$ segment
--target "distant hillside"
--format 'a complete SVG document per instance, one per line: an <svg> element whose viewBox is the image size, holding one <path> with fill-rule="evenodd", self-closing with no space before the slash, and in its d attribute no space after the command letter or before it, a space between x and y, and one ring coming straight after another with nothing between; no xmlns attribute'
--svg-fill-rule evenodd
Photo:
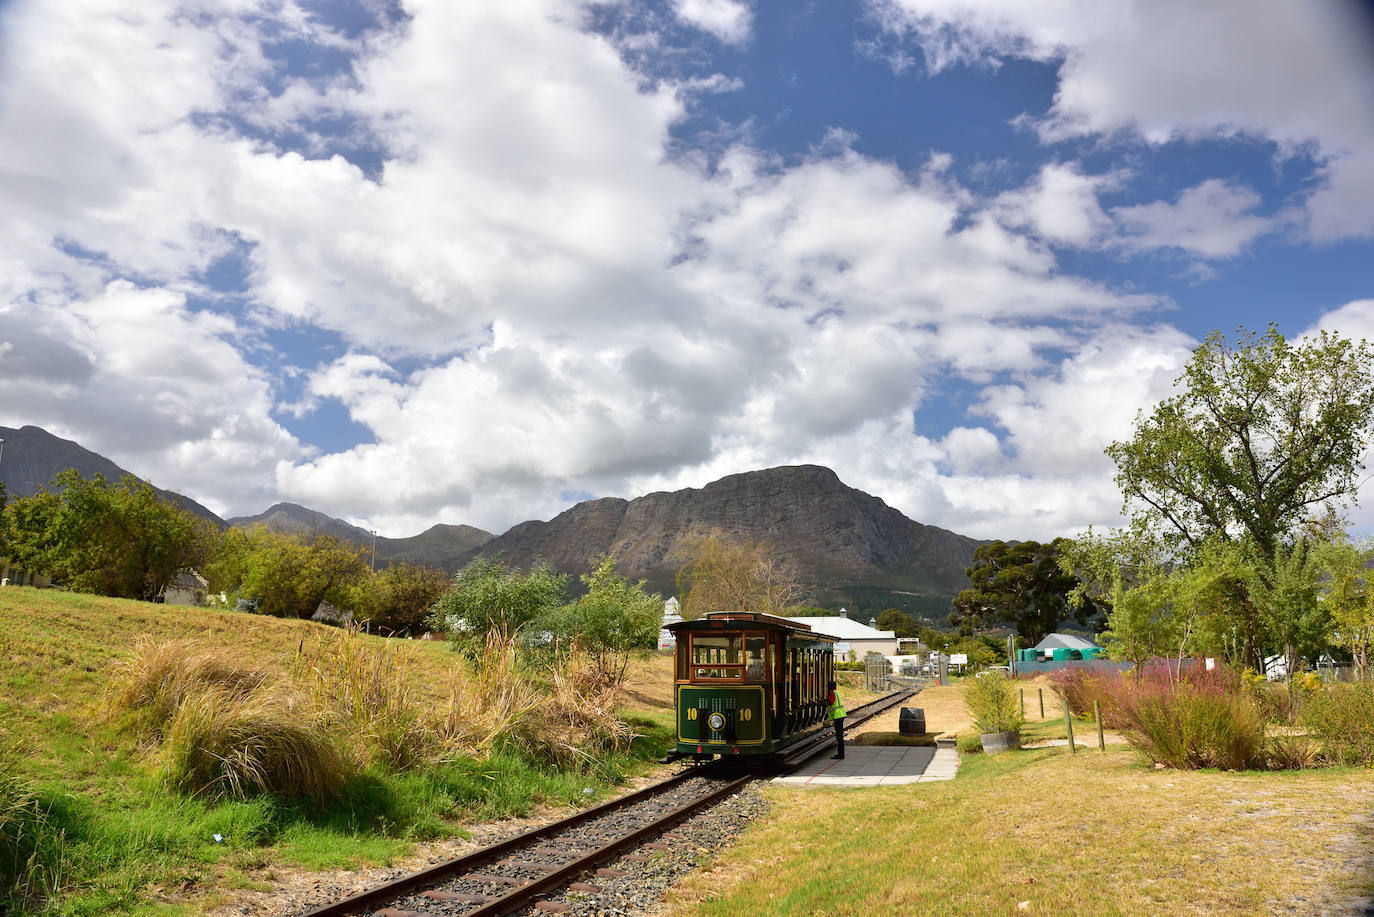
<svg viewBox="0 0 1374 917"><path fill-rule="evenodd" d="M0 427L0 439L5 440L0 450L0 477L12 497L32 496L61 471L74 467L85 479L100 475L112 482L118 482L123 476L132 474L110 460L71 441L59 438L36 426L27 425L18 429ZM225 524L218 516L197 502L180 494L153 487L160 496L220 526Z"/></svg>
<svg viewBox="0 0 1374 917"><path fill-rule="evenodd" d="M491 539L492 534L468 525L436 525L418 535L396 539L379 536L375 538L376 563L379 568L394 560L417 562L453 571L459 568L464 558ZM229 525L246 526L260 523L282 532L317 532L334 536L357 544L371 551L375 542L370 531L293 503L278 503L263 513L254 516L236 517L227 520Z"/></svg>
<svg viewBox="0 0 1374 917"><path fill-rule="evenodd" d="M604 498L580 503L551 520L520 523L473 552L473 556L497 556L522 569L542 560L561 572L585 573L591 560L609 551L625 574L648 579L659 591L674 592L676 571L689 561L693 539L713 529L773 543L782 555L800 568L816 602L850 602L853 609L867 611L896 606L941 620L948 611L950 598L968 584L964 571L980 541L913 521L877 498L846 485L829 468L809 465L782 467L728 476L699 489L654 493L631 500Z"/></svg>

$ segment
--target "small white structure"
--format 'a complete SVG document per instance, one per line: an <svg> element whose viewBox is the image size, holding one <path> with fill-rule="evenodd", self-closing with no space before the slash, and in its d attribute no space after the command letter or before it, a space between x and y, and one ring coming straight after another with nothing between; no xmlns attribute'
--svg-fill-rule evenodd
<svg viewBox="0 0 1374 917"><path fill-rule="evenodd" d="M674 650L676 646L676 639L675 634L667 629L669 625L682 621L680 602L674 597L670 597L664 603L657 647L661 650Z"/></svg>
<svg viewBox="0 0 1374 917"><path fill-rule="evenodd" d="M863 660L870 651L885 656L896 656L898 642L894 631L881 631L844 616L843 609L841 616L791 617L785 619L810 626L813 632L837 638L836 653L853 652L858 660Z"/></svg>
<svg viewBox="0 0 1374 917"><path fill-rule="evenodd" d="M166 586L164 592L164 603L170 605L203 605L207 603L208 582L195 570L186 570L176 574Z"/></svg>

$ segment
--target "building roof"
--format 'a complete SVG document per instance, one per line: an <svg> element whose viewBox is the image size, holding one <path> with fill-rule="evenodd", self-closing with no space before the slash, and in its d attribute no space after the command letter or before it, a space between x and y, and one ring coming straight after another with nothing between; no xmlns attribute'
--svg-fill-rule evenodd
<svg viewBox="0 0 1374 917"><path fill-rule="evenodd" d="M1035 648L1038 651L1050 650L1060 648L1082 650L1096 648L1096 645L1089 641L1071 634L1053 633L1045 637Z"/></svg>
<svg viewBox="0 0 1374 917"><path fill-rule="evenodd" d="M883 631L875 629L858 621L846 617L834 616L808 617L803 616L786 618L790 621L810 626L814 632L834 637L842 641L863 640L896 640L895 631Z"/></svg>

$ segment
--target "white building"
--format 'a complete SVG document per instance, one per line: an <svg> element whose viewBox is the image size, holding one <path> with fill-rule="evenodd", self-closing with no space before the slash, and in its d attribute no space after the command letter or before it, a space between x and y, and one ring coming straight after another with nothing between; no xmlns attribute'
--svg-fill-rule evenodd
<svg viewBox="0 0 1374 917"><path fill-rule="evenodd" d="M671 597L664 602L663 611L657 647L661 650L673 650L676 646L676 639L674 634L666 628L671 624L682 621L680 602L675 597Z"/></svg>
<svg viewBox="0 0 1374 917"><path fill-rule="evenodd" d="M898 642L895 632L878 630L848 617L842 608L840 616L792 617L786 619L810 626L813 632L837 638L835 649L837 658L846 656L853 651L857 660L862 660L870 651L885 656L897 655Z"/></svg>

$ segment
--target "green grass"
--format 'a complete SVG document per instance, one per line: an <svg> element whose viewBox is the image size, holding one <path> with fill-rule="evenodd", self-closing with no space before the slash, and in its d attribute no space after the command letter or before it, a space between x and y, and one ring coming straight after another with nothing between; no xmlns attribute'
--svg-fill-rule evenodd
<svg viewBox="0 0 1374 917"><path fill-rule="evenodd" d="M285 669L304 636L330 632L315 624L11 587L0 591L0 738L22 750L6 773L32 791L48 838L57 840L48 865L61 892L47 901L19 898L0 882L0 901L11 915L193 915L223 901L226 890L254 885L253 871L268 867L317 869L389 864L413 850L415 842L467 834L464 826L485 820L525 814L540 806L575 806L606 793L666 750L672 717L649 713L631 722L640 737L624 753L604 755L579 770L548 770L507 749L480 760L462 757L411 773L395 774L377 765L351 777L333 802L287 801L271 796L217 802L174 792L159 778L156 748L107 710L106 689L119 663L129 658L140 636L218 642ZM449 653L442 644L409 644L416 661L417 697L422 702L442 703Z"/></svg>

